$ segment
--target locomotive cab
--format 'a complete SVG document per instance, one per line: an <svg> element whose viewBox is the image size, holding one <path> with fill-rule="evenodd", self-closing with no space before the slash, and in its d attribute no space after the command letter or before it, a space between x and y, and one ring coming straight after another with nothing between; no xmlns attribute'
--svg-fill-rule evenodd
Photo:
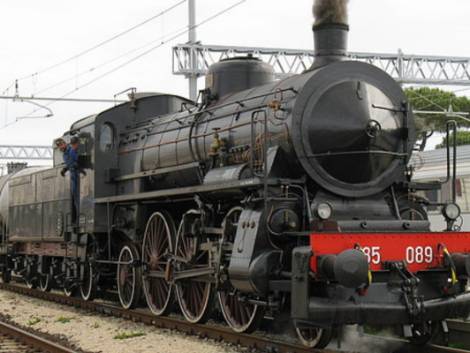
<svg viewBox="0 0 470 353"><path fill-rule="evenodd" d="M176 114L193 106L193 102L184 98L170 94L148 93L130 93L130 101L116 106L97 115L94 121L94 133L96 139L93 145L94 151L95 165L99 166L94 175L95 191L94 199L144 192L147 188L147 183L140 174L143 169L144 162L142 155L147 149L146 145L152 137L148 129L139 129L140 126L153 125L159 121L161 117L171 114ZM137 239L138 235L142 230L138 220L142 212L137 205L131 205L124 207L113 207L109 209L105 204L95 203L95 231L107 233L109 222L117 225L114 229L118 233L128 239Z"/></svg>

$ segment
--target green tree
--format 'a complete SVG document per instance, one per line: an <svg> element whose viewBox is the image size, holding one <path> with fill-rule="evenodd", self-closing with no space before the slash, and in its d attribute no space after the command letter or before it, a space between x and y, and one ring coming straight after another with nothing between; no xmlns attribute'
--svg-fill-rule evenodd
<svg viewBox="0 0 470 353"><path fill-rule="evenodd" d="M423 88L408 88L404 90L414 110L441 112L448 109L451 106L454 112L470 112L470 98L463 96L456 96L455 93L435 88L421 87ZM444 115L422 114L418 114L416 118L416 122L419 130L432 130L442 132L446 132L446 120L457 120L460 127L470 128L470 123L461 119L449 118Z"/></svg>
<svg viewBox="0 0 470 353"><path fill-rule="evenodd" d="M457 131L456 140L456 142L457 146L466 145L470 144L470 131ZM441 144L437 145L436 148L445 148L447 145L447 137L444 137ZM450 141L452 147L453 141L453 132L450 136Z"/></svg>

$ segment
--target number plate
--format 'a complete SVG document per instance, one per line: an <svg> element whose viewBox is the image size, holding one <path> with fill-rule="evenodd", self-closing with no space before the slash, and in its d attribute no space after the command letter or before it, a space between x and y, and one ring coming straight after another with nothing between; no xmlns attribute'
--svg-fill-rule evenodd
<svg viewBox="0 0 470 353"><path fill-rule="evenodd" d="M356 246L360 246L367 257L372 270L382 270L384 261L406 261L410 270L414 272L439 267L442 262L442 252L439 252L439 244L444 245L448 249L450 253L470 253L470 233L460 232L444 232L440 233L388 233L354 234L349 233L339 234L311 234L311 246L314 253L311 265L313 271L316 271L318 257L323 255L338 254L345 250L352 249Z"/></svg>

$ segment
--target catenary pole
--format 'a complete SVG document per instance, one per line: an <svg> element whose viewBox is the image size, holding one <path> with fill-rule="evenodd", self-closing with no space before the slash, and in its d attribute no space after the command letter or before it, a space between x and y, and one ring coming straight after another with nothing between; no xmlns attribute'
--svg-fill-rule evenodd
<svg viewBox="0 0 470 353"><path fill-rule="evenodd" d="M196 44L197 40L196 25L196 0L188 0L188 36L188 42L191 44ZM197 83L198 77L197 73L193 73L188 75L189 83L189 95L190 99L195 100L197 99L198 91ZM190 56L190 64L193 69L193 72L197 71L197 51L193 51Z"/></svg>

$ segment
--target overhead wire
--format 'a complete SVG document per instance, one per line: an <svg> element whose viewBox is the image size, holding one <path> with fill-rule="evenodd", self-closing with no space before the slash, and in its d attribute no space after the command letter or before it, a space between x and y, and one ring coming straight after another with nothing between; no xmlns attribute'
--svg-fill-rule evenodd
<svg viewBox="0 0 470 353"><path fill-rule="evenodd" d="M3 96L4 95L7 94L9 90L15 86L15 82L14 82L11 84L6 88L2 91Z"/></svg>
<svg viewBox="0 0 470 353"><path fill-rule="evenodd" d="M77 79L78 78L91 73L118 60L138 51L143 49L157 42L160 42L169 36L178 33L188 27L186 26L177 29L173 31L147 43L141 46L137 47L110 59L102 62L100 64L90 67L89 68L60 81L59 81L37 91L33 92L33 96L49 91L66 83Z"/></svg>
<svg viewBox="0 0 470 353"><path fill-rule="evenodd" d="M112 69L107 71L102 74L83 84L59 97L59 99L64 98L92 84L117 71L126 66L147 55L171 41L180 37L186 34L190 31L199 27L219 17L242 4L248 0L241 0L228 7L208 17L202 21L198 23L193 26L185 26L186 29L176 34L156 45L134 57L124 62ZM41 109L36 109L25 115L25 117L29 116L35 113ZM49 107L57 102L57 100L51 102L44 106ZM12 124L8 124L8 125L0 127L2 129L7 126L9 126ZM15 123L16 121L12 122Z"/></svg>
<svg viewBox="0 0 470 353"><path fill-rule="evenodd" d="M412 92L419 98L421 98L438 108L443 110L444 111L448 111L446 110L448 109L443 107L426 96L417 92L418 91L413 90Z"/></svg>
<svg viewBox="0 0 470 353"><path fill-rule="evenodd" d="M468 124L470 121L470 119L460 114L451 112L448 108L445 108L439 104L433 101L429 98L415 91L413 91L413 93L419 96L423 99L427 101L436 107L442 110L442 112L447 114L447 117L451 117L458 118L467 122ZM463 89L459 90L461 91L465 90Z"/></svg>
<svg viewBox="0 0 470 353"><path fill-rule="evenodd" d="M143 26L156 19L161 17L175 9L188 1L186 0L179 0L175 4L135 25L134 25L129 28L114 35L109 38L98 43L82 51L67 58L56 63L46 67L31 74L26 75L19 78L15 81L21 81L29 78L33 78L52 70L63 65L83 56L123 36ZM14 85L13 83L10 87Z"/></svg>
<svg viewBox="0 0 470 353"><path fill-rule="evenodd" d="M236 7L247 1L248 0L241 0L236 3L220 11L215 14L210 16L196 25L189 27L183 31L180 32L163 41L159 44L128 60L114 68L106 72L79 86L79 87L65 94L68 95L88 86L93 83L113 73L137 60L147 55L171 41L176 39L186 34L190 31L199 27L209 22L231 10Z"/></svg>
<svg viewBox="0 0 470 353"><path fill-rule="evenodd" d="M470 89L470 87L465 87L467 88L463 88L454 90L445 91L447 92L456 94L454 93L457 93L467 91L469 91ZM443 93L440 92L439 93L431 94L433 95L428 95L426 96L427 98L431 98L439 96ZM409 99L412 101L416 99L422 98L418 96L414 98ZM416 92L417 91L413 89L412 92Z"/></svg>
<svg viewBox="0 0 470 353"><path fill-rule="evenodd" d="M43 74L44 73L62 65L76 59L81 57L117 39L135 30L160 17L161 17L175 9L187 1L188 0L181 0L164 10L159 12L158 14L154 15L139 23L123 31L118 33L107 39L83 51L68 58L39 71L33 74L25 76L24 78L29 78L35 75ZM19 80L24 79L20 78Z"/></svg>

